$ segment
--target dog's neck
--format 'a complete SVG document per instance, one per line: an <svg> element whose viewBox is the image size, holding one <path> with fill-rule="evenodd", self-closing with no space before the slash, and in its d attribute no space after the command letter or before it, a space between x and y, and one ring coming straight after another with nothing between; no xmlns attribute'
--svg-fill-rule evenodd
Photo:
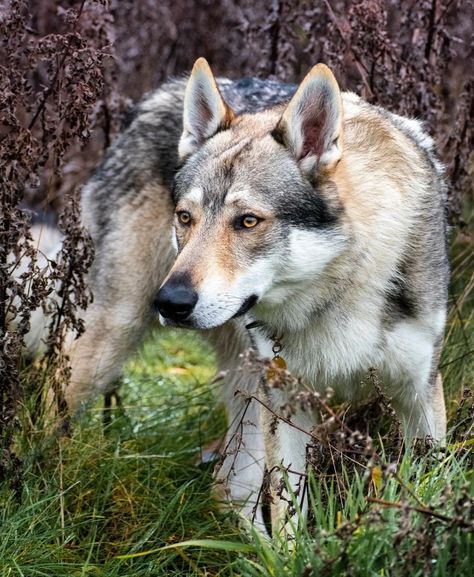
<svg viewBox="0 0 474 577"><path fill-rule="evenodd" d="M246 325L250 325L250 329L258 329L260 333L265 334L269 338L275 334L279 335L283 334L288 335L306 330L310 326L316 326L326 314L338 304L339 299L337 295L329 294L325 296L328 298L311 298L311 291L309 290L304 294L298 295L282 303L269 305L265 303L260 303L253 307L246 316Z"/></svg>

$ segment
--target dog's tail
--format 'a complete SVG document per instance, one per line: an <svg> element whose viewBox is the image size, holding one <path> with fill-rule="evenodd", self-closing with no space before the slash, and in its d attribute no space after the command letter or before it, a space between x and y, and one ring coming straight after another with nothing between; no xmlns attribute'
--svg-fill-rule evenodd
<svg viewBox="0 0 474 577"><path fill-rule="evenodd" d="M37 251L37 264L41 274L48 274L48 270L57 259L62 245L63 238L57 226L55 215L41 211L27 209L31 214L31 232L33 245ZM37 358L46 351L46 339L48 335L51 313L56 308L54 305L58 298L57 291L53 290L52 294L47 297L44 306L40 306L31 313L29 331L25 337L25 356L30 359ZM31 262L30 256L22 255L16 264L12 255L13 277L20 282L21 276L28 272ZM8 323L11 328L15 327L15 318L11 318ZM30 288L35 283L30 283Z"/></svg>

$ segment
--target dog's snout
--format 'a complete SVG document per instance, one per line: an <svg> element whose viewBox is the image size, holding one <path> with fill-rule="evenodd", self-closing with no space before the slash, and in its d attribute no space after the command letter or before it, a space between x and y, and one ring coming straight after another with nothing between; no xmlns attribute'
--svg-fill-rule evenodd
<svg viewBox="0 0 474 577"><path fill-rule="evenodd" d="M159 313L165 318L174 321L181 321L186 320L192 312L198 300L198 294L191 286L184 284L178 284L171 282L167 282L159 291L155 299L155 306Z"/></svg>

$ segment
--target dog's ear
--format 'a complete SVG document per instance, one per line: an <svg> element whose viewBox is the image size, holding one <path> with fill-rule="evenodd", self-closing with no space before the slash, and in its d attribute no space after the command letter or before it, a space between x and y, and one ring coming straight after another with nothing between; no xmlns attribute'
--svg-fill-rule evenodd
<svg viewBox="0 0 474 577"><path fill-rule="evenodd" d="M328 67L323 64L318 64L311 69L302 82L287 106L276 128L272 133L275 139L289 148L305 173L314 173L315 170L323 168L330 169L334 167L342 156L342 131L343 113L341 93L337 82L333 74Z"/></svg>
<svg viewBox="0 0 474 577"><path fill-rule="evenodd" d="M217 86L215 79L208 63L204 58L199 58L195 63L185 91L183 118L183 130L179 144L179 154L181 161L197 150L205 141L220 130L229 126L234 116L233 112L223 99Z"/></svg>

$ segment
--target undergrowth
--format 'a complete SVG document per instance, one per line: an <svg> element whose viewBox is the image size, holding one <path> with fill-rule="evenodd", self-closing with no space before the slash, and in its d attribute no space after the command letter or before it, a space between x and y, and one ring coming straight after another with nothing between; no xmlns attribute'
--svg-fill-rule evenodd
<svg viewBox="0 0 474 577"><path fill-rule="evenodd" d="M242 534L233 515L221 513L210 495L212 464L199 465L205 447L225 433L225 420L212 379L214 365L211 353L196 335L164 331L154 335L126 369L120 401L103 414L100 400L73 423L69 435L57 435L41 421L41 407L37 397L45 375L27 368L19 375L19 359L31 312L46 299L57 282L65 298L52 323L46 363L50 372L67 380L67 367L59 349L67 327L81 328L79 309L89 298L82 279L92 254L79 225L76 186L83 183L115 135L130 102L169 76L188 71L197 55L205 55L220 74L237 78L248 74L297 81L315 61L328 62L345 88L362 92L367 99L401 113L427 119L448 169L451 193L449 206L454 223L473 223L472 213L460 216L461 205L472 192L472 49L470 21L473 0L409 2L371 0L312 3L284 0L268 3L199 0L141 1L72 0L65 3L12 0L0 8L0 20L5 31L0 46L2 120L0 202L0 432L0 572L1 576L73 576L272 575L276 576L345 575L471 575L474 562L472 535L474 332L474 254L468 225L453 238L450 308L445 345L441 361L449 418L450 436L447 451L402 452L384 428L374 440L380 459L353 462L346 451L332 470L324 456L310 479L312 502L309 523L298 530L295 544L276 537L269 543L253 532ZM46 209L64 209L61 224L66 240L60 265L49 277L39 267L29 235L29 215L24 202ZM11 277L19 254L30 257L29 269L19 280ZM62 408L61 387L56 387L57 404ZM9 316L16 318L13 331Z"/></svg>
<svg viewBox="0 0 474 577"><path fill-rule="evenodd" d="M73 422L71 436L57 435L40 426L33 397L22 407L15 449L24 462L22 491L4 484L0 490L0 575L7 577L127 576L352 576L471 576L474 559L474 507L473 444L474 400L470 391L474 378L472 330L474 296L472 274L474 257L468 236L455 235L452 247L453 280L446 342L441 363L446 392L450 434L446 451L424 447L398 452L388 429L373 438L377 459L338 450L336 443L328 444L330 459L318 460L309 479L311 502L309 522L297 528L294 542L277 535L270 542L251 529L241 531L235 514L222 512L211 496L213 463L203 464L204 448L225 435L225 417L218 400L219 382L213 384L214 360L210 349L194 332L157 330L126 368L119 402L109 409L108 425L104 428L103 403L99 400ZM374 419L373 407L358 418ZM26 368L21 379L26 383L33 373Z"/></svg>

